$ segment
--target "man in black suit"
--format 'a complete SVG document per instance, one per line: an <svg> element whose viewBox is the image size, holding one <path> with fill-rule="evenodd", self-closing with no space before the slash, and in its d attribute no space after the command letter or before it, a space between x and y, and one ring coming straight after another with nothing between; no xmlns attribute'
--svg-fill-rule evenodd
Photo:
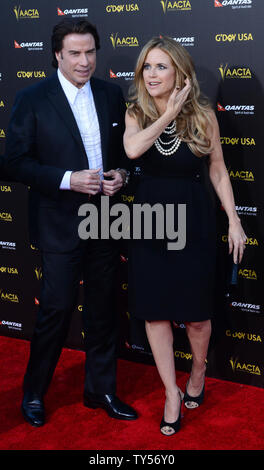
<svg viewBox="0 0 264 470"><path fill-rule="evenodd" d="M41 426L46 421L43 398L50 382L68 332L72 312L76 304L79 284L82 278L84 291L83 314L86 357L85 372L84 404L91 408L103 407L111 417L122 419L137 419L137 413L116 396L116 352L117 326L114 309L114 282L119 256L117 241L109 239L99 239L81 240L78 235L79 216L78 209L84 203L94 203L100 211L100 199L108 195L112 201L126 179L126 170L120 169L124 157L123 140L125 104L119 87L92 77L96 67L96 52L99 47L99 38L95 27L85 20L64 20L54 27L52 37L53 65L59 69L53 76L18 93L14 105L7 136L6 155L6 170L11 178L30 186L29 207L31 241L41 252L43 278L41 290L39 311L31 344L30 358L24 380L24 394L22 410L25 419L34 426Z"/></svg>

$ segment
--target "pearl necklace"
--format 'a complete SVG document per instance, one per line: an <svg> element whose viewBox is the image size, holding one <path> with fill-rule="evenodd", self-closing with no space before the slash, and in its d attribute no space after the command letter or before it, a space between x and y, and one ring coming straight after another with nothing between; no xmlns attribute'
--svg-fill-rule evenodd
<svg viewBox="0 0 264 470"><path fill-rule="evenodd" d="M177 150L178 149L181 142L181 139L175 135L172 140L171 140L167 142L163 142L159 136L154 143L157 149L162 155L166 156L170 156L174 154ZM172 135L170 134L176 133L176 121L174 120L171 125L166 127L163 132L165 134ZM167 148L162 147L165 145L171 145L171 147Z"/></svg>

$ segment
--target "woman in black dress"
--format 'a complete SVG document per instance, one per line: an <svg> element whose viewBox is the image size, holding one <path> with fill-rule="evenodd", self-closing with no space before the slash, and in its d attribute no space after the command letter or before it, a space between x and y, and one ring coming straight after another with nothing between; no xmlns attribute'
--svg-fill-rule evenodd
<svg viewBox="0 0 264 470"><path fill-rule="evenodd" d="M229 220L228 242L235 262L240 262L245 248L246 236L236 213L232 188L223 157L217 120L206 98L202 98L191 58L186 49L169 37L158 37L150 40L142 50L138 59L130 100L131 104L126 113L126 130L124 136L124 146L129 159L141 158L143 171L135 195L135 203L140 204L174 204L176 224L178 219L178 205L183 204L186 209L186 242L176 249L168 249L168 237L163 239L132 239L129 257L129 308L132 316L146 320L146 332L158 370L165 387L166 398L163 418L160 427L162 434L171 435L180 429L182 398L187 407L192 408L202 404L204 393L205 364L211 331L211 320L213 313L213 293L215 269L215 252L216 248L214 210L204 179L205 155L209 160L209 177ZM192 353L192 368L184 395L177 385L174 359L172 321L185 322Z"/></svg>

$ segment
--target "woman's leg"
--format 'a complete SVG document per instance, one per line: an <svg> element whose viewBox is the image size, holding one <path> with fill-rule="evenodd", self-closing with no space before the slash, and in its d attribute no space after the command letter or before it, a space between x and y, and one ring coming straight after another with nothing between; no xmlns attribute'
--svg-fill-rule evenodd
<svg viewBox="0 0 264 470"><path fill-rule="evenodd" d="M205 363L207 355L209 342L211 334L211 320L200 322L194 322L186 323L186 328L187 334L190 344L192 355L192 368L190 378L188 384L188 394L194 397L198 396L201 392L203 387L204 382L204 378L206 367L206 363Z"/></svg>
<svg viewBox="0 0 264 470"><path fill-rule="evenodd" d="M179 394L179 390L176 383L176 377L173 346L173 332L169 321L154 321L150 322L146 321L146 330L148 339L153 355L158 371L165 388L166 400L164 412L164 420L168 423L172 423L176 421L179 415L179 410L181 402ZM162 428L168 435L174 433L173 429L168 426Z"/></svg>

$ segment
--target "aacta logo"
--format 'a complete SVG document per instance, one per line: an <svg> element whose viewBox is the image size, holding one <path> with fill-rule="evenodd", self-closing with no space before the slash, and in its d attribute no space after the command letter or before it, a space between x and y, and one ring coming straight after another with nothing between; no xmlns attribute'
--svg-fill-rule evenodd
<svg viewBox="0 0 264 470"><path fill-rule="evenodd" d="M259 366L258 366L254 364L250 364L242 363L238 361L238 358L233 359L232 357L229 362L230 362L233 372L244 372L249 373L255 375L261 375L260 369Z"/></svg>
<svg viewBox="0 0 264 470"><path fill-rule="evenodd" d="M253 280L257 280L257 274L255 270L251 269L244 268L244 269L241 268L240 270L239 268L238 275L241 277L245 279Z"/></svg>
<svg viewBox="0 0 264 470"><path fill-rule="evenodd" d="M12 217L11 213L7 212L0 212L0 220L7 222L12 222Z"/></svg>
<svg viewBox="0 0 264 470"><path fill-rule="evenodd" d="M252 171L244 170L238 171L240 170L230 170L229 173L230 178L234 180L236 180L252 182L255 180L254 175Z"/></svg>
<svg viewBox="0 0 264 470"><path fill-rule="evenodd" d="M129 36L120 38L118 35L118 33L111 33L110 38L113 48L120 47L132 47L139 46L138 40L137 37L135 37Z"/></svg>
<svg viewBox="0 0 264 470"><path fill-rule="evenodd" d="M37 9L32 9L22 10L20 6L15 6L13 10L15 14L17 21L18 21L21 19L39 19L39 13Z"/></svg>
<svg viewBox="0 0 264 470"><path fill-rule="evenodd" d="M186 11L191 10L191 4L189 0L170 1L166 0L161 0L160 4L161 3L164 14L167 12L174 11Z"/></svg>
<svg viewBox="0 0 264 470"><path fill-rule="evenodd" d="M247 67L239 67L229 68L227 63L224 67L222 63L219 68L222 80L227 79L251 79L252 75L250 69Z"/></svg>
<svg viewBox="0 0 264 470"><path fill-rule="evenodd" d="M0 290L0 299L3 301L7 301L15 303L18 303L19 301L17 294L5 292L1 289Z"/></svg>

